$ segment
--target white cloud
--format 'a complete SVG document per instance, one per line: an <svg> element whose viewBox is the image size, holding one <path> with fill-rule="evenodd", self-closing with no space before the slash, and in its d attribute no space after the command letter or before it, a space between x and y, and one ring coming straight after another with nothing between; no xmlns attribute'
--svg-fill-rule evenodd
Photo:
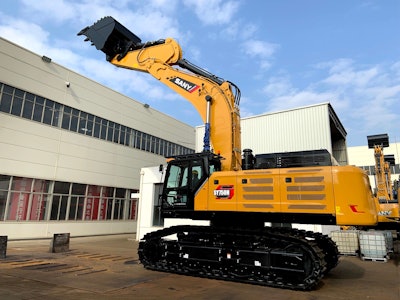
<svg viewBox="0 0 400 300"><path fill-rule="evenodd" d="M241 21L232 21L223 28L221 32L221 36L225 37L229 37L230 39L237 40L245 40L250 39L254 36L258 29L259 28L255 25L251 23L245 23Z"/></svg>
<svg viewBox="0 0 400 300"><path fill-rule="evenodd" d="M236 1L210 0L186 0L182 2L186 5L185 6L194 11L200 21L201 22L207 25L224 24L230 23L233 17L239 9L240 4Z"/></svg>
<svg viewBox="0 0 400 300"><path fill-rule="evenodd" d="M6 16L2 16L2 21L0 27L0 36L32 51L38 53L44 53L47 47L45 45L47 42L49 37L49 33L44 30L39 26L33 23L27 21L16 19L11 18Z"/></svg>
<svg viewBox="0 0 400 300"><path fill-rule="evenodd" d="M25 15L40 15L36 22L41 23L51 21L52 24L60 26L64 23L68 22L72 22L76 25L83 26L90 26L102 17L111 16L140 37L144 39L150 39L152 40L169 37L184 39L185 35L180 32L174 12L177 1L154 0L146 2L146 5L138 6L140 5L129 1L112 1L108 0L100 1L81 1L49 0L37 1L23 0Z"/></svg>
<svg viewBox="0 0 400 300"><path fill-rule="evenodd" d="M107 62L89 58L83 61L79 67L81 73L101 83L108 87L127 95L132 94L137 95L137 101L141 101L145 99L154 103L160 101L174 101L180 98L180 96L164 87L161 83L156 81L151 75L139 72L133 72L130 70L116 67Z"/></svg>
<svg viewBox="0 0 400 300"><path fill-rule="evenodd" d="M325 79L322 82L332 85L349 85L353 86L362 87L366 86L379 76L379 70L377 66L374 66L370 68L358 70L354 70L354 66L352 60L346 60L340 59L330 63L325 66L329 66L328 71L330 75Z"/></svg>
<svg viewBox="0 0 400 300"><path fill-rule="evenodd" d="M311 83L303 89L296 89L288 76L276 76L269 79L262 91L268 98L266 112L277 111L324 102L330 102L344 124L348 132L355 136L372 134L391 131L398 125L398 108L400 104L400 78L397 73L399 66L398 62L391 65L358 66L353 60L341 59L317 65L325 72L321 80Z"/></svg>
<svg viewBox="0 0 400 300"><path fill-rule="evenodd" d="M144 42L146 39L153 40L163 39L169 37L180 40L186 39L186 37L178 28L178 24L175 18L166 15L160 11L153 11L149 12L145 12L135 13L128 17L121 18L120 22L126 27L134 33L138 35Z"/></svg>
<svg viewBox="0 0 400 300"><path fill-rule="evenodd" d="M293 88L289 78L286 76L281 76L277 77L271 77L266 85L263 89L263 93L270 97L277 97L294 93L294 88Z"/></svg>
<svg viewBox="0 0 400 300"><path fill-rule="evenodd" d="M332 61L318 63L316 66L316 68L321 69L328 69L329 71L329 73L335 73L352 68L353 62L353 60L345 58L340 58Z"/></svg>
<svg viewBox="0 0 400 300"><path fill-rule="evenodd" d="M279 45L259 40L251 39L242 43L241 47L243 52L247 55L254 58L259 60L258 65L261 70L266 70L270 68L271 64L271 59L273 55L279 47Z"/></svg>
<svg viewBox="0 0 400 300"><path fill-rule="evenodd" d="M392 65L390 69L391 69L391 70L395 75L396 77L400 77L400 61L396 62Z"/></svg>
<svg viewBox="0 0 400 300"><path fill-rule="evenodd" d="M278 45L259 40L252 39L244 42L242 45L243 48L245 53L253 57L270 58L275 52L278 47Z"/></svg>
<svg viewBox="0 0 400 300"><path fill-rule="evenodd" d="M165 13L174 13L176 10L177 6L179 2L178 0L148 0L145 6L148 7L152 10L153 10L157 9L162 11ZM126 1L129 2L129 0Z"/></svg>
<svg viewBox="0 0 400 300"><path fill-rule="evenodd" d="M335 94L328 92L320 92L305 90L301 91L297 91L291 94L284 95L272 98L268 104L268 111L278 111L296 108L296 107L300 107L315 104L326 102L333 102L330 100L334 99Z"/></svg>
<svg viewBox="0 0 400 300"><path fill-rule="evenodd" d="M27 21L3 16L1 25L0 26L0 36L39 55L44 55L51 58L55 62L64 66L78 70L79 70L80 61L82 61L79 55L67 47L60 47L54 46L54 43L50 39L50 33L37 24Z"/></svg>
<svg viewBox="0 0 400 300"><path fill-rule="evenodd" d="M37 22L42 22L46 20L52 20L52 22L61 23L66 21L77 17L76 4L70 1L58 0L46 0L36 1L26 0L22 0L23 8L26 15L32 14L37 16Z"/></svg>

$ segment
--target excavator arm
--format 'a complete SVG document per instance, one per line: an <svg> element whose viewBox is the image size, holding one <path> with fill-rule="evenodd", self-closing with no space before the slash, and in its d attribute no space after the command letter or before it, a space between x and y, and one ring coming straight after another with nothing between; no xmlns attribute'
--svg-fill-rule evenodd
<svg viewBox="0 0 400 300"><path fill-rule="evenodd" d="M387 134L381 134L375 135L367 136L368 143L368 147L374 149L375 167L376 191L377 189L376 196L380 203L384 203L392 200L392 188L391 184L390 163L386 158L382 149L389 146L389 138Z"/></svg>
<svg viewBox="0 0 400 300"><path fill-rule="evenodd" d="M240 91L233 83L224 80L194 65L182 58L182 51L180 45L172 38L150 42L142 43L140 39L117 21L111 17L104 17L91 26L85 28L77 34L87 36L86 41L91 41L94 46L106 54L106 59L115 66L148 73L185 98L195 107L205 124L204 151L211 151L210 141L215 152L223 157L222 164L222 171L239 170L241 166L241 159L240 120L239 105Z"/></svg>

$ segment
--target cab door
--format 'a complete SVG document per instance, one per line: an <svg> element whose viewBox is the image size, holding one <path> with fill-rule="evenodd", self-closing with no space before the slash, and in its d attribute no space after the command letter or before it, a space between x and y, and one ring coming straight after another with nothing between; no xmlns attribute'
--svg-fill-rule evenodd
<svg viewBox="0 0 400 300"><path fill-rule="evenodd" d="M203 159L187 160L181 159L170 163L167 169L167 175L164 183L163 196L163 211L167 211L169 210L174 212L174 214L179 214L179 211L184 212L184 211L189 212L194 210L194 199L197 192L206 180L207 175L206 173Z"/></svg>

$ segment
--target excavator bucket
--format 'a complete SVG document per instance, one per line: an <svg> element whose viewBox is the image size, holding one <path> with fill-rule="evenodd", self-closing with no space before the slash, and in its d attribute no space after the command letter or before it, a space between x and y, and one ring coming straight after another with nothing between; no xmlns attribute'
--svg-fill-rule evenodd
<svg viewBox="0 0 400 300"><path fill-rule="evenodd" d="M370 148L374 148L374 146L388 147L389 145L389 138L387 134L377 134L379 135L375 135L367 136L368 143L368 147Z"/></svg>
<svg viewBox="0 0 400 300"><path fill-rule="evenodd" d="M95 47L105 53L108 62L118 54L122 55L121 58L131 49L136 49L142 46L141 39L131 32L112 17L108 16L101 19L92 25L81 30L77 35L85 35L86 37L85 42L90 40Z"/></svg>

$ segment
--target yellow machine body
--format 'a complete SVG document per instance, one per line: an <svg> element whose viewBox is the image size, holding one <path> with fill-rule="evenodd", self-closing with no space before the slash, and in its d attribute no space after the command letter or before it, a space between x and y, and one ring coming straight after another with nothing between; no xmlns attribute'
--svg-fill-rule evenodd
<svg viewBox="0 0 400 300"><path fill-rule="evenodd" d="M195 196L194 205L195 211L223 211L284 214L289 215L299 215L299 218L293 217L298 223L307 223L307 216L310 221L317 215L327 216L327 223L331 222L340 225L348 224L357 225L371 225L377 223L377 214L374 208L374 200L370 189L366 188L369 184L367 175L358 168L351 166L334 166L330 167L248 170L235 172L231 171L225 172L216 172L211 175Z"/></svg>

